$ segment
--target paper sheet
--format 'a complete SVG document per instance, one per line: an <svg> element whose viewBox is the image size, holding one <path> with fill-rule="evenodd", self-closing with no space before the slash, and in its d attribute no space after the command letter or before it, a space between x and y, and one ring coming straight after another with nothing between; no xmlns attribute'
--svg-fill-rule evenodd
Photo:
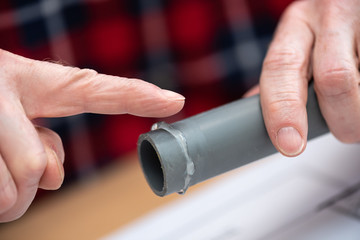
<svg viewBox="0 0 360 240"><path fill-rule="evenodd" d="M332 135L328 134L309 142L307 149L302 155L296 158L288 158L275 154L245 167L230 172L224 177L189 196L176 201L153 212L141 219L103 238L110 240L137 240L141 239L154 240L182 240L193 239L200 240L265 239L335 239L320 234L330 234L334 238L334 232L341 234L341 239L360 239L360 221L356 217L358 205L353 203L360 203L360 195L354 194L360 186L360 148L359 144L347 145L338 142ZM353 201L346 201L350 196ZM347 237L343 232L348 233Z"/></svg>

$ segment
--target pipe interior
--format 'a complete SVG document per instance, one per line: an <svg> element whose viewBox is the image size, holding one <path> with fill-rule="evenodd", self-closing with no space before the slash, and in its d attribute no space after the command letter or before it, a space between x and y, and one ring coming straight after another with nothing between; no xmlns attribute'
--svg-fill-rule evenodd
<svg viewBox="0 0 360 240"><path fill-rule="evenodd" d="M159 192L163 191L164 187L164 176L159 157L155 149L149 141L145 140L141 142L140 151L140 160L142 163L143 169L149 184L153 190Z"/></svg>

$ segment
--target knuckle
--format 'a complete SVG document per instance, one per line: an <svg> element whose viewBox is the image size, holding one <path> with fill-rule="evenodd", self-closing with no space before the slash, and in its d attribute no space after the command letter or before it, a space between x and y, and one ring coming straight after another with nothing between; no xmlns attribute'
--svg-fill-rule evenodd
<svg viewBox="0 0 360 240"><path fill-rule="evenodd" d="M302 71L305 66L306 59L305 54L305 53L295 48L288 47L286 48L282 48L272 49L272 50L266 57L264 61L263 66L264 71L274 71L285 70Z"/></svg>
<svg viewBox="0 0 360 240"><path fill-rule="evenodd" d="M89 69L82 69L75 67L65 67L69 69L67 69L65 78L67 79L66 83L67 87L74 88L76 88L73 90L84 89L85 89L91 86L95 85L94 80L98 74L95 70Z"/></svg>
<svg viewBox="0 0 360 240"><path fill-rule="evenodd" d="M93 81L95 80L97 76L99 76L98 72L92 69L88 69L86 68L82 69L75 67L69 67L69 69L67 75L67 88L69 88L73 90L73 92L77 92L76 97L77 97L79 102L87 103L91 97L91 93L98 89L99 81ZM80 110L86 112L88 107L87 107L85 103Z"/></svg>
<svg viewBox="0 0 360 240"><path fill-rule="evenodd" d="M282 100L274 101L269 103L268 108L270 113L277 113L285 111L285 110L288 111L291 109L295 109L299 106L300 106L299 102L297 100L289 99L285 99L287 100Z"/></svg>
<svg viewBox="0 0 360 240"><path fill-rule="evenodd" d="M280 92L273 95L273 99L267 106L267 108L270 114L273 114L283 119L286 118L292 118L299 108L303 107L303 102L298 94L294 92Z"/></svg>
<svg viewBox="0 0 360 240"><path fill-rule="evenodd" d="M86 68L82 69L75 67L69 67L68 73L70 76L72 80L76 81L82 79L87 79L92 78L98 75L97 71L94 71L96 70Z"/></svg>
<svg viewBox="0 0 360 240"><path fill-rule="evenodd" d="M47 165L47 156L45 150L44 150L37 153L31 153L26 156L26 161L23 161L23 165L22 167L23 171L22 176L24 183L28 185L32 185L37 184L40 178L43 174Z"/></svg>
<svg viewBox="0 0 360 240"><path fill-rule="evenodd" d="M326 68L318 74L316 74L316 79L315 83L317 92L326 97L339 97L349 95L354 90L355 90L357 85L356 80L356 73L352 67L341 66L341 67Z"/></svg>
<svg viewBox="0 0 360 240"><path fill-rule="evenodd" d="M29 157L30 161L28 161L28 169L33 172L36 173L42 173L44 170L47 164L47 156L45 152L46 151L42 151L38 153L36 153L32 156L34 157Z"/></svg>

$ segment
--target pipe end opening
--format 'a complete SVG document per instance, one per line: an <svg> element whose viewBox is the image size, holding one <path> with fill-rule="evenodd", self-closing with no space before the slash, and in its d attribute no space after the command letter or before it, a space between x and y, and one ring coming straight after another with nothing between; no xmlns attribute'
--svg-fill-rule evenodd
<svg viewBox="0 0 360 240"><path fill-rule="evenodd" d="M156 150L152 144L147 140L143 140L140 145L139 154L140 159L143 169L146 178L150 186L157 195L162 196L163 196L165 186L164 175L159 156Z"/></svg>

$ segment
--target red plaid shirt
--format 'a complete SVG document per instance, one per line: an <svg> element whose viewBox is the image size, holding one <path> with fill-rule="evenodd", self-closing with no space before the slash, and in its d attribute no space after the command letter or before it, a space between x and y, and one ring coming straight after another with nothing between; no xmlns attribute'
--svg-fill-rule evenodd
<svg viewBox="0 0 360 240"><path fill-rule="evenodd" d="M185 117L214 107L240 97L244 92L257 83L263 58L280 15L291 0L266 0L260 1L240 0L73 0L1 0L0 4L0 48L31 58L41 60L49 59L84 68L91 68L103 73L144 79L161 87L181 92L187 98L184 110L172 120ZM138 135L149 130L152 123L158 119L140 118L126 115L116 116L104 116L92 114L83 114L75 117L43 120L45 124L59 133L63 139L67 158L65 163L66 181L73 179L88 173L127 152L135 150Z"/></svg>

